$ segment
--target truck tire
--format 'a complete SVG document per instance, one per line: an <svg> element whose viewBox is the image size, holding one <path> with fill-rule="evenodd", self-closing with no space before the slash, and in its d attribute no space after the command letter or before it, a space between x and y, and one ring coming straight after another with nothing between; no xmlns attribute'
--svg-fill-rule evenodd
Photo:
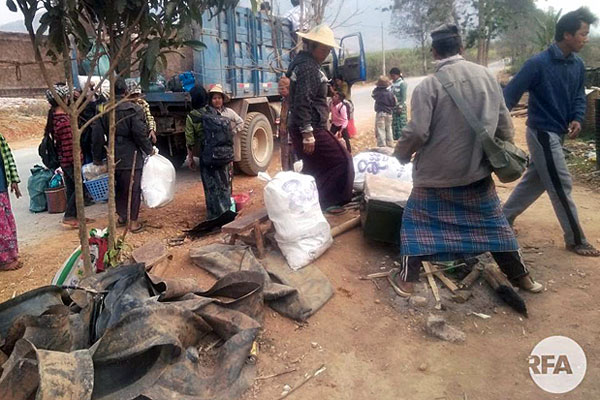
<svg viewBox="0 0 600 400"><path fill-rule="evenodd" d="M258 173L266 170L271 160L273 152L273 133L271 125L269 121L265 115L259 112L251 112L247 114L241 136L240 144L241 150L241 159L238 164L239 169L247 175L256 176Z"/></svg>

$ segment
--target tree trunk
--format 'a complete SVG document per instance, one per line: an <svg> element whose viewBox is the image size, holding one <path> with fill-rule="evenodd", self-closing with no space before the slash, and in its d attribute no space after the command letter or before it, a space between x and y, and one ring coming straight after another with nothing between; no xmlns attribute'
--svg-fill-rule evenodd
<svg viewBox="0 0 600 400"><path fill-rule="evenodd" d="M421 51L422 71L423 75L427 75L427 51L426 46L427 42L421 38Z"/></svg>
<svg viewBox="0 0 600 400"><path fill-rule="evenodd" d="M108 226L109 233L108 242L108 250L115 250L116 224L116 211L115 188L115 164L114 153L115 143L116 119L114 105L116 103L115 88L116 77L113 75L109 77L110 87L110 99L108 103L111 108L109 112L109 121L108 144L107 152L108 182Z"/></svg>
<svg viewBox="0 0 600 400"><path fill-rule="evenodd" d="M489 34L485 42L484 62L484 64L483 65L487 67L489 63L489 48L491 40L491 36Z"/></svg>
<svg viewBox="0 0 600 400"><path fill-rule="evenodd" d="M479 0L478 5L478 18L477 51L477 64L483 65L484 60L485 44L485 33L484 35L485 29L485 4L484 0Z"/></svg>
<svg viewBox="0 0 600 400"><path fill-rule="evenodd" d="M73 176L75 187L76 208L81 249L84 265L84 276L87 277L93 274L89 244L85 213L84 195L83 192L81 150L81 130L79 127L79 112L72 93L70 100L67 104L72 134L73 156ZM73 90L75 86L73 81L78 78L73 72L71 64L70 49L74 45L66 40L63 52L63 58L65 69L66 80L69 87Z"/></svg>
<svg viewBox="0 0 600 400"><path fill-rule="evenodd" d="M73 135L73 162L75 189L77 216L79 227L79 236L84 266L84 274L86 277L91 276L94 272L92 268L90 251L88 234L86 222L83 186L81 171L82 171L81 152L80 140L81 136L81 131L78 125L78 111L73 111L70 115L71 127Z"/></svg>

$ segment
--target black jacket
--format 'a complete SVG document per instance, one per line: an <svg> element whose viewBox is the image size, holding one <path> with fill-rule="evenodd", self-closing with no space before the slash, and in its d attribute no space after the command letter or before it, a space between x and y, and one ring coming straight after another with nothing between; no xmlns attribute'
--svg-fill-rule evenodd
<svg viewBox="0 0 600 400"><path fill-rule="evenodd" d="M377 87L372 91L372 96L375 100L375 104L374 106L375 112L385 112L391 115L396 107L396 101L395 97L391 91L386 88L382 87Z"/></svg>
<svg viewBox="0 0 600 400"><path fill-rule="evenodd" d="M137 150L136 164L135 168L140 170L143 166L143 162L144 156L152 153L152 145L148 137L147 126L145 122L145 118L142 108L138 105L131 102L126 102L117 106L115 114L117 123L115 137L115 161L117 170L128 170L132 169L134 152ZM93 131L92 144L93 158L95 162L102 160L106 156L105 146L107 142L109 122L108 124L108 113L104 116L93 123Z"/></svg>
<svg viewBox="0 0 600 400"><path fill-rule="evenodd" d="M290 93L288 125L288 129L298 129L303 131L310 127L314 129L319 128L326 128L329 113L327 101L327 85L328 79L312 55L306 51L302 51L292 61L286 74L290 79Z"/></svg>

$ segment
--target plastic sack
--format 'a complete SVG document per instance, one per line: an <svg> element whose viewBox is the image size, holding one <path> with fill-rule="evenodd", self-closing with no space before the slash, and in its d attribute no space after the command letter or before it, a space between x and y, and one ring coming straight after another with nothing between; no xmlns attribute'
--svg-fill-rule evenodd
<svg viewBox="0 0 600 400"><path fill-rule="evenodd" d="M175 193L176 173L173 164L166 158L158 154L158 150L154 147L155 154L145 159L142 173L141 188L145 204L150 208L155 208L164 206L172 201Z"/></svg>
<svg viewBox="0 0 600 400"><path fill-rule="evenodd" d="M364 187L365 177L368 174L382 176L387 178L396 179L407 182L412 182L412 163L402 165L395 157L373 152L362 152L353 157L353 161L355 173L353 188L356 191L362 192Z"/></svg>
<svg viewBox="0 0 600 400"><path fill-rule="evenodd" d="M39 165L35 165L30 171L31 175L28 180L27 187L30 200L29 210L34 213L46 211L47 209L47 201L45 191L49 186L49 183L53 176L53 172Z"/></svg>
<svg viewBox="0 0 600 400"><path fill-rule="evenodd" d="M405 207L413 188L412 182L397 180L375 175L367 174L365 179L364 190L364 198L366 202L373 200L394 204L401 207Z"/></svg>
<svg viewBox="0 0 600 400"><path fill-rule="evenodd" d="M329 248L333 242L329 225L321 210L315 179L311 176L289 171L281 171L272 179L266 173L260 173L259 177L268 182L264 189L264 201L269 217L275 228L275 238L281 251L292 269L297 270L309 264L315 260Z"/></svg>
<svg viewBox="0 0 600 400"><path fill-rule="evenodd" d="M53 176L49 183L49 188L58 188L64 185L63 177L62 173L56 172Z"/></svg>
<svg viewBox="0 0 600 400"><path fill-rule="evenodd" d="M108 172L108 168L106 164L100 165L96 165L92 163L89 163L82 166L82 174L85 181L93 180L105 174Z"/></svg>
<svg viewBox="0 0 600 400"><path fill-rule="evenodd" d="M77 286L79 282L84 276L84 264L80 245L71 254L56 273L51 282L52 285L65 286ZM91 229L89 242L92 268L96 273L104 271L104 257L107 250L108 241L108 229Z"/></svg>

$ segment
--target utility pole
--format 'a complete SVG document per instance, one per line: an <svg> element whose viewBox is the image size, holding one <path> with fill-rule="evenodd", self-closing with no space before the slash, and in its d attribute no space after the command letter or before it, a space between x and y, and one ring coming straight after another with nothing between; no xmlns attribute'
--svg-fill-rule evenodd
<svg viewBox="0 0 600 400"><path fill-rule="evenodd" d="M386 75L386 57L385 53L384 36L384 29L383 20L381 23L381 34L382 54L382 75Z"/></svg>

